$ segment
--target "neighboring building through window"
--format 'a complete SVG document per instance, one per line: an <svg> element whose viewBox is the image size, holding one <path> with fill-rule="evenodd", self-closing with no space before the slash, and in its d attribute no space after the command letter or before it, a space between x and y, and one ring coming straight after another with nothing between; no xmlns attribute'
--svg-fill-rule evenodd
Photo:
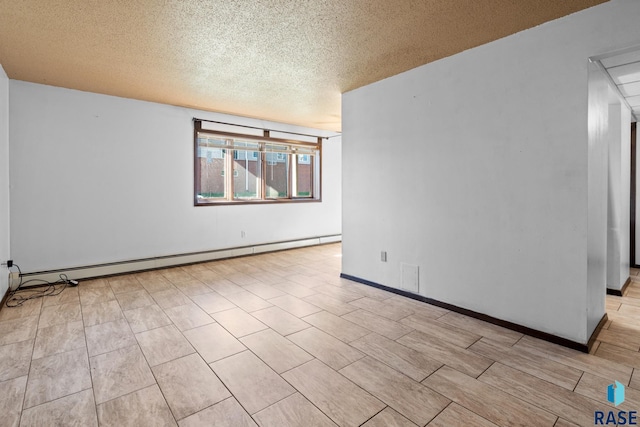
<svg viewBox="0 0 640 427"><path fill-rule="evenodd" d="M320 201L321 138L315 137L316 143L296 139L272 138L266 130L262 136L216 130L203 128L203 122L195 120L195 205L209 205L220 204L309 201Z"/></svg>

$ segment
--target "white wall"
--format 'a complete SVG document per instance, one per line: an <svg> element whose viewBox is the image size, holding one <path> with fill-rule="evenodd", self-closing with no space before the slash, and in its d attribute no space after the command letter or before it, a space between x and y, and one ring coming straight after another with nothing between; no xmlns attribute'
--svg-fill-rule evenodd
<svg viewBox="0 0 640 427"><path fill-rule="evenodd" d="M327 235L340 234L341 187L340 138L332 138L323 144L323 202L317 203L193 207L193 117L300 132L316 132L309 129L176 107L10 80L11 214L11 254L25 272L31 272L194 252Z"/></svg>
<svg viewBox="0 0 640 427"><path fill-rule="evenodd" d="M609 117L609 84L603 72L593 63L588 63L588 97L587 126L588 131L587 142L587 179L585 183L587 192L587 209L577 215L587 215L587 281L586 286L587 330L593 330L597 325L605 310L605 301L607 276L608 210L609 205L608 201ZM580 287L574 291L576 295L580 297ZM578 286L586 285L578 282Z"/></svg>
<svg viewBox="0 0 640 427"><path fill-rule="evenodd" d="M606 267L606 165L589 172L594 154L607 148L588 149L588 57L640 43L640 1L615 0L344 94L343 104L343 273L399 288L401 263L419 265L419 294L585 344L603 314ZM599 212L588 213L594 188L599 198ZM388 263L380 262L380 250L388 250Z"/></svg>
<svg viewBox="0 0 640 427"><path fill-rule="evenodd" d="M620 291L629 277L630 233L629 211L630 207L630 132L631 114L629 109L611 89L610 89L608 115L609 124L607 137L609 145L608 166L608 206L607 269L607 288Z"/></svg>
<svg viewBox="0 0 640 427"><path fill-rule="evenodd" d="M0 64L0 262L5 263L10 257L10 230L9 207L9 104L9 80ZM0 269L0 299L4 296L8 288L8 269L3 265Z"/></svg>
<svg viewBox="0 0 640 427"><path fill-rule="evenodd" d="M621 238L620 245L620 273L621 281L626 282L630 275L630 246L631 242L630 221L630 195L631 187L630 183L631 171L631 162L630 158L631 152L631 129L632 117L631 112L627 106L622 103L621 110L620 120L621 162L621 194L622 192L620 212L621 230L620 234Z"/></svg>

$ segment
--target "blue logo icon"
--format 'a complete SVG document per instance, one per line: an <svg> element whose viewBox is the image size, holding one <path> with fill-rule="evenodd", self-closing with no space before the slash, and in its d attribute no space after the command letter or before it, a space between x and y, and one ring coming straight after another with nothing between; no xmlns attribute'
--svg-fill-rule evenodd
<svg viewBox="0 0 640 427"><path fill-rule="evenodd" d="M624 402L625 398L625 388L623 384L615 380L615 383L608 386L607 394L607 398L609 402L617 406Z"/></svg>
<svg viewBox="0 0 640 427"><path fill-rule="evenodd" d="M602 411L598 410L594 411L594 425L638 425L638 411L633 410L629 411L619 410ZM614 381L614 384L610 384L607 389L607 400L616 406L616 407L625 401L625 386L618 381Z"/></svg>

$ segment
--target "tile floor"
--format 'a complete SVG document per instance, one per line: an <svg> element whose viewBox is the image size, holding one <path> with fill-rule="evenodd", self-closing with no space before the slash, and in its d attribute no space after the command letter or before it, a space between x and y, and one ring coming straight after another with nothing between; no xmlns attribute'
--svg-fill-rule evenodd
<svg viewBox="0 0 640 427"><path fill-rule="evenodd" d="M640 306L640 275L633 269L633 281L625 297L607 297L608 320L591 355L570 350L452 312L339 278L341 246L336 244L86 281L58 296L29 301L20 307L0 309L0 426L279 426L552 426L593 425L593 411L612 408L606 401L606 386L615 379L627 385L626 401L618 409L637 411L640 407Z"/></svg>

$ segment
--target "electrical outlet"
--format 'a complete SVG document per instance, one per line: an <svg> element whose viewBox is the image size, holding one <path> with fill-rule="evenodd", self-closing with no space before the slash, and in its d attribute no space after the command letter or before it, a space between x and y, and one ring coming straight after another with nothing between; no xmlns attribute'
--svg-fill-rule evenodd
<svg viewBox="0 0 640 427"><path fill-rule="evenodd" d="M8 267L6 268L11 268L13 265L13 260L8 260L5 262L0 264L2 265Z"/></svg>
<svg viewBox="0 0 640 427"><path fill-rule="evenodd" d="M387 262L387 252L385 251L381 251L381 261L383 262Z"/></svg>
<svg viewBox="0 0 640 427"><path fill-rule="evenodd" d="M246 234L245 231L241 231L241 238L245 238Z"/></svg>

